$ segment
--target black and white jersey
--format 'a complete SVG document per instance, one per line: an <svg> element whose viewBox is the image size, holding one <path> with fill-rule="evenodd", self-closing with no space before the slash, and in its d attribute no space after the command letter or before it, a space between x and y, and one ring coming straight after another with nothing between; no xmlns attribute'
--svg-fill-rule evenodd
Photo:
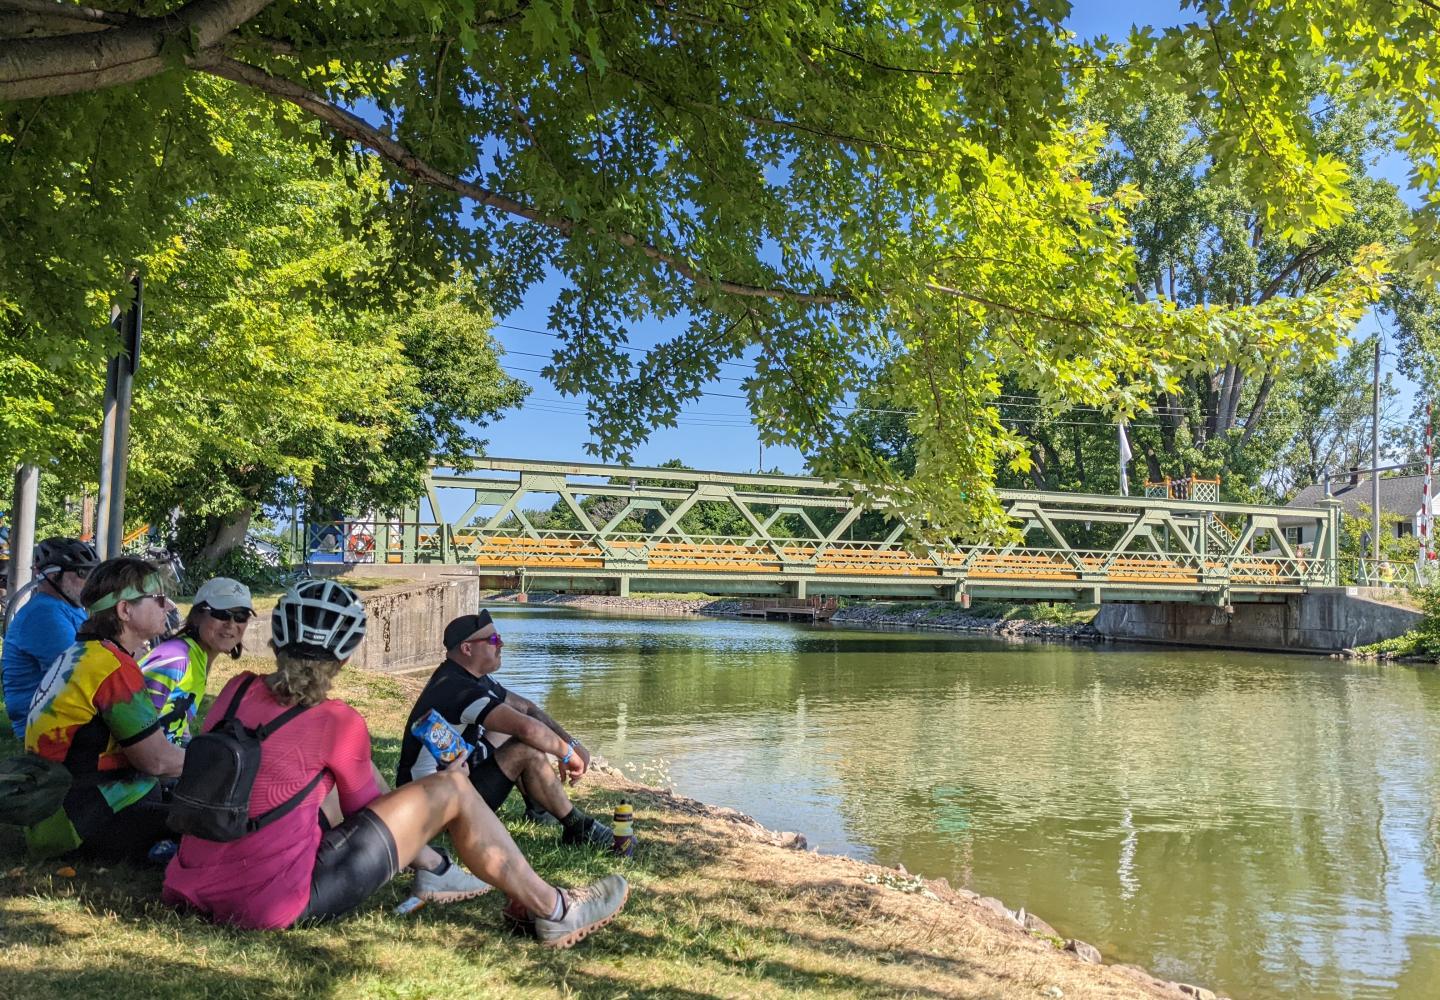
<svg viewBox="0 0 1440 1000"><path fill-rule="evenodd" d="M477 747L471 763L486 760L492 750L484 740L484 722L492 710L504 702L507 693L503 686L488 677L477 677L447 658L433 673L409 714L405 727L396 779L397 787L436 771L438 762L411 730L414 724L434 709L461 733L464 739Z"/></svg>

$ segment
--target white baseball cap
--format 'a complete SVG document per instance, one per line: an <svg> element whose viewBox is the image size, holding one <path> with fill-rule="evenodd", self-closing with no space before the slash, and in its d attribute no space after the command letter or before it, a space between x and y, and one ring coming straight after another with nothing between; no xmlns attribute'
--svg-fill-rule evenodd
<svg viewBox="0 0 1440 1000"><path fill-rule="evenodd" d="M218 610L242 608L254 611L250 591L245 585L231 578L217 577L206 581L194 594L194 605L204 604Z"/></svg>

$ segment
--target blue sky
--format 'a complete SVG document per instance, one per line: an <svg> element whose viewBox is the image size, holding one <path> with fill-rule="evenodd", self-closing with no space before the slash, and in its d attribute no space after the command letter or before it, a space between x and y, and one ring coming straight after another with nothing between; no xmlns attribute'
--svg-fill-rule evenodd
<svg viewBox="0 0 1440 1000"><path fill-rule="evenodd" d="M594 461L584 448L591 439L582 399L562 396L536 373L545 365L556 341L546 333L547 312L560 288L554 279L535 286L517 311L500 319L494 334L507 352L504 368L534 387L526 405L479 432L488 440L487 453L492 456L570 461ZM743 364L725 367L723 380L709 385L703 398L684 408L676 428L656 428L647 442L634 451L634 464L655 465L676 457L692 467L728 471L749 471L761 467L762 453L756 428L751 424L738 380L746 373ZM1103 34L1122 39L1135 20L1135 5L1084 1L1075 3L1069 26L1085 38ZM804 460L794 448L764 448L762 467L792 473L804 472ZM638 324L631 337L631 346L640 350L662 342L679 329L659 321ZM1162 27L1188 20L1174 0L1160 0L1143 5L1149 25ZM1397 158L1380 166L1377 171L1405 188L1403 161ZM1408 416L1414 385L1401 386L1406 398L1396 409L1395 418ZM1367 337L1377 325L1369 318L1356 333ZM1393 369L1393 359L1386 358L1385 369Z"/></svg>

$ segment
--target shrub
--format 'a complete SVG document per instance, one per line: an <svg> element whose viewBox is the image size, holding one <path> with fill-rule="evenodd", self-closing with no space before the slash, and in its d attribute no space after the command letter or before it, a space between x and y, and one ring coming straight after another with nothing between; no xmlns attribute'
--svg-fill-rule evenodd
<svg viewBox="0 0 1440 1000"><path fill-rule="evenodd" d="M1416 588L1415 595L1422 614L1422 620L1410 634L1415 638L1417 648L1426 655L1440 657L1440 582L1426 587Z"/></svg>

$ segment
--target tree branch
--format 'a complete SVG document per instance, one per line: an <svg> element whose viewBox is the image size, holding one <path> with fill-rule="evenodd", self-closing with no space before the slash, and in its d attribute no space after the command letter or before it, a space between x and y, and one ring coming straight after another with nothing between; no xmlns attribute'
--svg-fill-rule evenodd
<svg viewBox="0 0 1440 1000"><path fill-rule="evenodd" d="M10 40L0 58L0 100L19 100L91 91L135 82L160 74L178 61L166 51L177 42L193 53L191 59L221 43L231 31L248 21L270 4L271 0L194 0L174 13L160 18L131 18L126 23L97 31L87 31L53 36Z"/></svg>
<svg viewBox="0 0 1440 1000"><path fill-rule="evenodd" d="M1258 429L1261 417L1275 383L1272 364L1263 379L1246 420L1246 425L1240 443L1241 448L1245 447Z"/></svg>
<svg viewBox="0 0 1440 1000"><path fill-rule="evenodd" d="M132 19L127 15L65 3L58 0L0 0L0 9L7 9L30 15L33 19L30 24L47 27L54 26L55 31L48 33L79 32L77 25L84 24L90 26L85 30L94 31L127 23ZM25 30L9 32L10 37L18 38L26 34Z"/></svg>
<svg viewBox="0 0 1440 1000"><path fill-rule="evenodd" d="M813 305L835 305L848 297L839 291L811 292L737 282L709 275L679 254L668 252L628 232L610 233L596 231L576 221L548 215L517 200L437 169L403 145L357 116L292 81L273 75L265 70L216 53L194 60L192 65L199 70L237 82L293 104L312 115L336 133L371 150L408 175L427 184L473 200L482 205L550 228L568 237L585 234L606 237L661 264L694 283L736 296L798 302Z"/></svg>
<svg viewBox="0 0 1440 1000"><path fill-rule="evenodd" d="M1267 301L1277 293L1283 284L1303 266L1317 258L1326 248L1325 244L1319 244L1299 254L1278 274L1262 289L1256 304L1261 304Z"/></svg>
<svg viewBox="0 0 1440 1000"><path fill-rule="evenodd" d="M1045 320L1084 330L1093 330L1093 324L1070 317L1030 309L1026 307L1005 303L931 281L924 285L927 289L988 307L1018 315Z"/></svg>

